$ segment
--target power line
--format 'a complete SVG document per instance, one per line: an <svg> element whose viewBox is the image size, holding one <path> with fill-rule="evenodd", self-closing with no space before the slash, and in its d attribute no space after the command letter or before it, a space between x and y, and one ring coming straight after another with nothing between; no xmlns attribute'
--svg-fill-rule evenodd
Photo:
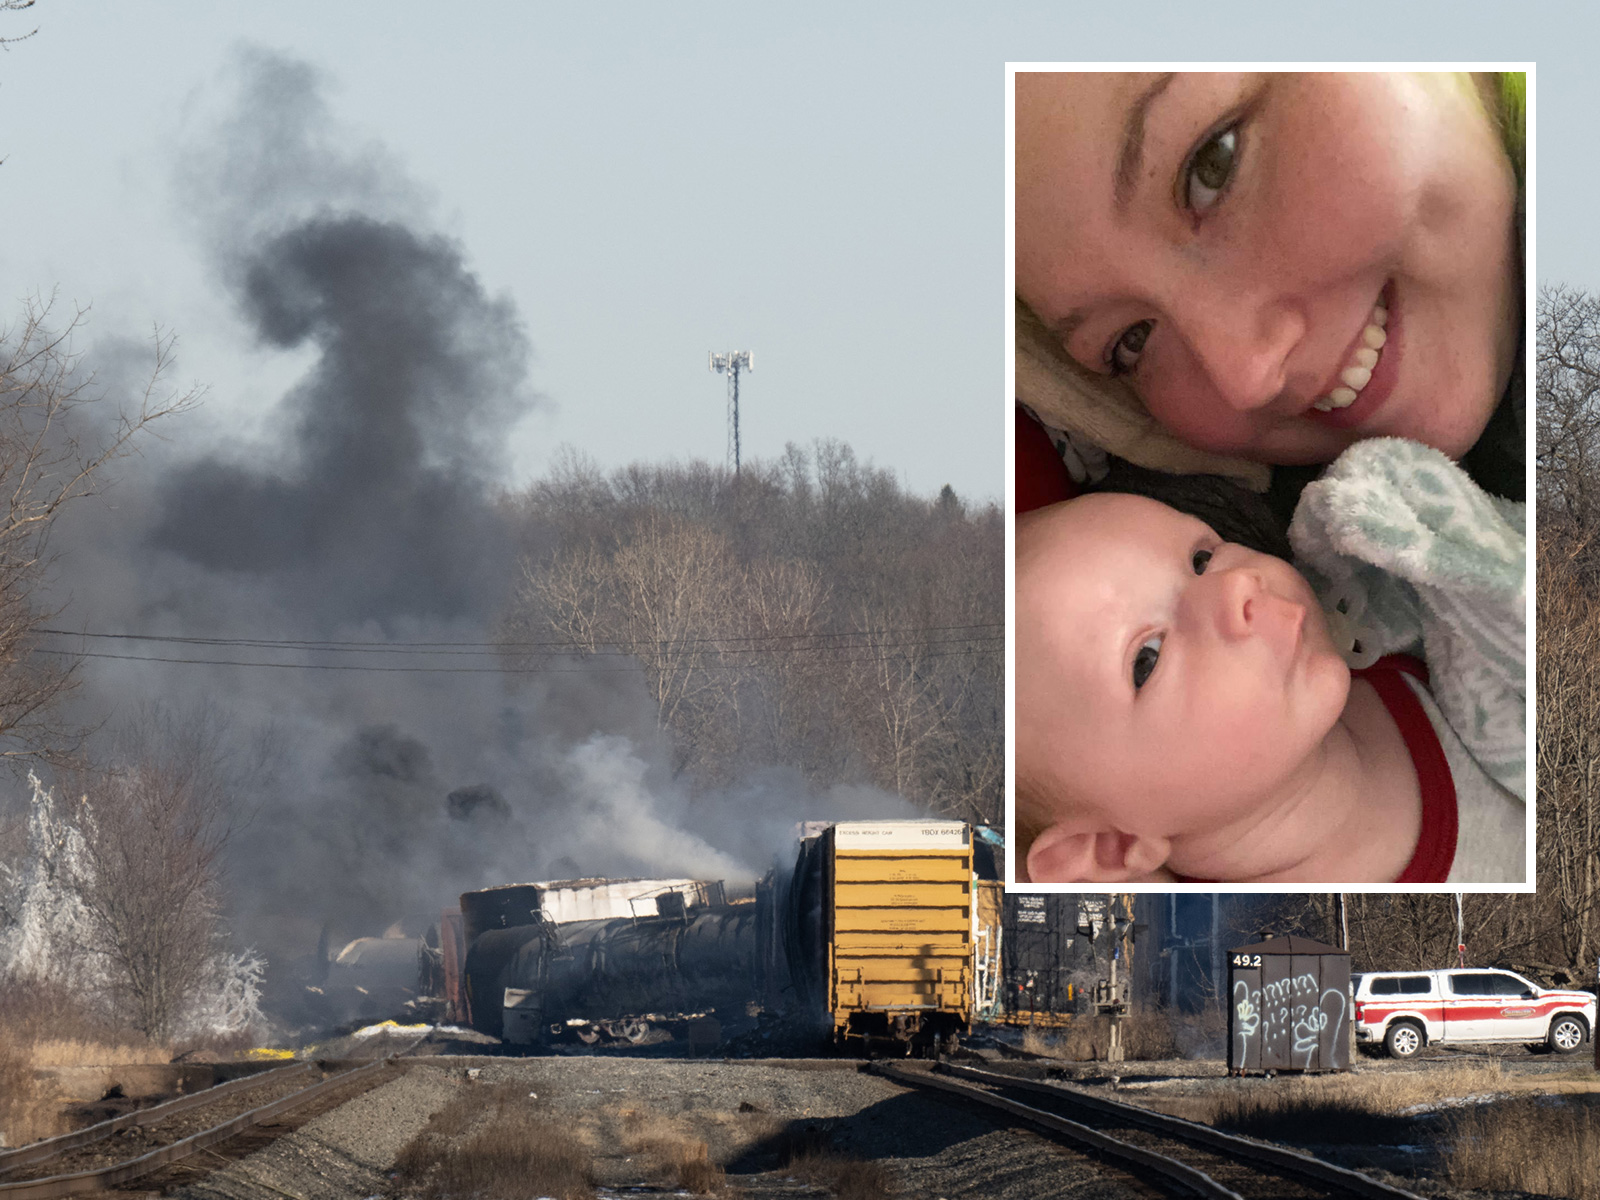
<svg viewBox="0 0 1600 1200"><path fill-rule="evenodd" d="M731 653L790 653L798 650L868 648L894 648L1003 637L1003 622L950 625L887 626L853 630L829 630L806 633L751 635L717 635L663 639L637 638L606 642L607 647L704 646ZM335 653L434 654L449 655L498 654L517 651L576 652L595 654L633 653L627 649L590 649L583 643L570 640L529 641L525 640L440 642L280 639L136 634L42 628L35 632L58 637L249 649L295 650ZM958 634L968 630L991 631L967 636L917 638L904 635L929 634ZM894 638L877 644L849 639ZM798 642L842 644L783 645Z"/></svg>
<svg viewBox="0 0 1600 1200"><path fill-rule="evenodd" d="M90 651L73 651L36 647L29 652L82 659L100 659L185 665L223 666L291 670L355 671L394 673L476 673L497 674L614 673L646 671L653 668L641 662L625 667L606 667L596 668L506 664L490 667L411 667L356 664L300 663L209 659L177 658L158 656L129 655ZM967 657L1001 652L1002 644L928 653L922 658ZM831 659L828 663L840 665L889 661L904 656L875 654L864 657ZM689 665L702 670L743 670L747 664L697 662Z"/></svg>

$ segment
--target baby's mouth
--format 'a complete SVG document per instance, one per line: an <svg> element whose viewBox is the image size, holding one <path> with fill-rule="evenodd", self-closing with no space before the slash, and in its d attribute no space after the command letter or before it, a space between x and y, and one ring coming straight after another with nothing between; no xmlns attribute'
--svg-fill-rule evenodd
<svg viewBox="0 0 1600 1200"><path fill-rule="evenodd" d="M1388 319L1388 311L1381 293L1360 336L1360 344L1339 374L1340 384L1312 404L1312 408L1319 412L1328 412L1349 407L1369 382L1381 356L1381 352L1387 340L1385 329Z"/></svg>

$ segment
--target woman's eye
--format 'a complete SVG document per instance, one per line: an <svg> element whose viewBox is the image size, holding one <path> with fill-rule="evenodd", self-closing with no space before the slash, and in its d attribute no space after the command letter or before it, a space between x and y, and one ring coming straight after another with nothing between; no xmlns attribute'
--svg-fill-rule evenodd
<svg viewBox="0 0 1600 1200"><path fill-rule="evenodd" d="M1215 135L1202 144L1190 160L1186 173L1185 201L1189 209L1196 213L1204 213L1214 205L1231 177L1235 162L1237 143L1237 129L1230 128Z"/></svg>
<svg viewBox="0 0 1600 1200"><path fill-rule="evenodd" d="M1192 567L1196 575L1202 575L1213 556L1212 552L1208 550L1199 550L1194 553L1192 560Z"/></svg>
<svg viewBox="0 0 1600 1200"><path fill-rule="evenodd" d="M1142 644L1137 652L1133 663L1132 678L1135 690L1141 689L1156 667L1163 641L1163 635L1158 634L1149 638Z"/></svg>
<svg viewBox="0 0 1600 1200"><path fill-rule="evenodd" d="M1124 330L1113 345L1109 356L1112 373L1118 375L1131 371L1137 364L1150 332L1153 327L1153 321L1143 320Z"/></svg>

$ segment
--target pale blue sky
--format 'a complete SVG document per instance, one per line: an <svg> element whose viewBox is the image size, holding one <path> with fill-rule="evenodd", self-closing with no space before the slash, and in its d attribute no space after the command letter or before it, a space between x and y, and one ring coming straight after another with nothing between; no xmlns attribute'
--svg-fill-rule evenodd
<svg viewBox="0 0 1600 1200"><path fill-rule="evenodd" d="M93 303L96 334L138 334L156 321L182 338L181 377L211 386L208 418L173 436L203 438L219 423L258 423L303 363L254 348L204 259L185 195L173 185L175 156L217 107L233 48L247 42L305 59L326 72L331 112L354 137L382 142L418 188L431 225L460 239L486 287L515 300L535 351L531 383L550 403L522 421L513 438L512 484L541 471L558 444L574 444L610 466L636 459L724 455L724 381L706 372L707 350L752 349L757 365L744 390L745 455L777 455L786 442L838 436L924 494L948 482L967 495L999 497L1003 475L1003 65L1007 59L1538 60L1540 277L1600 288L1600 238L1591 219L1595 17L1541 17L1539 5L1328 5L1325 15L1253 18L1254 6L1066 5L805 5L780 13L776 6L616 4L259 3L43 1L6 25L41 32L0 57L0 190L9 234L0 247L0 298L59 286L63 298Z"/></svg>

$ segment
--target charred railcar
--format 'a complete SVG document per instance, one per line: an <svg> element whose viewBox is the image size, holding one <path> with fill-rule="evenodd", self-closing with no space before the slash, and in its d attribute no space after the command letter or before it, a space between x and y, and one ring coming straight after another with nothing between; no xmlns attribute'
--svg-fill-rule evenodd
<svg viewBox="0 0 1600 1200"><path fill-rule="evenodd" d="M1109 972L1111 956L1118 953L1115 924L1132 908L1127 897L1066 893L1031 894L1005 891L998 883L980 880L976 942L978 984L975 1017L991 1024L1029 1026L1062 1026L1094 1012L1096 987Z"/></svg>
<svg viewBox="0 0 1600 1200"><path fill-rule="evenodd" d="M668 888L651 897L648 914L587 920L557 921L545 908L517 902L515 922L483 929L467 939L462 971L464 1006L472 1027L514 1044L536 1044L563 1030L571 1022L605 1022L614 1027L642 1029L647 1020L713 1013L740 1015L762 994L763 940L758 928L762 906L754 901L689 905L685 895L721 897L720 885L699 885L701 890ZM476 893L463 896L463 915L482 910ZM637 912L642 906L636 896L631 904Z"/></svg>
<svg viewBox="0 0 1600 1200"><path fill-rule="evenodd" d="M514 1043L537 1043L584 1023L625 1031L652 1020L715 1012L723 1024L756 1008L814 1028L819 1037L857 1045L883 1039L930 1046L967 1032L976 1024L1063 1024L1091 1009L1099 959L1112 952L1096 941L1108 897L1007 895L997 879L994 834L953 821L862 821L810 827L802 837L794 870L762 882L754 901L727 904L720 884L683 880L583 880L497 888L462 895L460 914L445 914L440 937L448 1011L481 1031Z"/></svg>

